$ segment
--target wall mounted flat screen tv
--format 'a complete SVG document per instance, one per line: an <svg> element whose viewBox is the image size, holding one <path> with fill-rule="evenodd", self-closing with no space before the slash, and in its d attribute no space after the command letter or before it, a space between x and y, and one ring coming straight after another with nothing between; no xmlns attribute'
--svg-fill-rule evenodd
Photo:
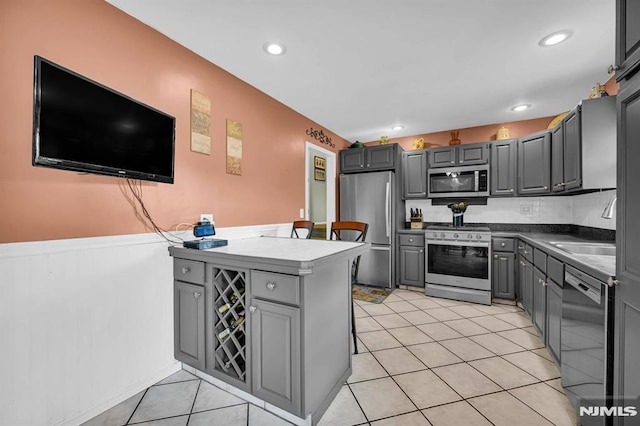
<svg viewBox="0 0 640 426"><path fill-rule="evenodd" d="M90 173L169 183L174 183L175 118L41 57L35 56L34 66L33 165Z"/></svg>

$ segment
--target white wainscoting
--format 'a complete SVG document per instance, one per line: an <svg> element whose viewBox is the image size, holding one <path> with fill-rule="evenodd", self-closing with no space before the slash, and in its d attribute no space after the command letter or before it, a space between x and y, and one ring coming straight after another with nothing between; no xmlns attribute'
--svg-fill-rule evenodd
<svg viewBox="0 0 640 426"><path fill-rule="evenodd" d="M0 393L0 425L74 425L82 423L178 370L181 364L173 358L173 295L172 262L168 252L168 243L154 233L64 240L0 244ZM216 229L218 238L234 239L265 235L289 237L291 223ZM195 238L188 232L174 234L189 240Z"/></svg>

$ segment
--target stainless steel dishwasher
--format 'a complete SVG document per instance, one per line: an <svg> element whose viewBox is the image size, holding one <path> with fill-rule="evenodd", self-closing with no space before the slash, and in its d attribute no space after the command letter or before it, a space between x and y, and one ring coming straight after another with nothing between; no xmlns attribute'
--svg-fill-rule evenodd
<svg viewBox="0 0 640 426"><path fill-rule="evenodd" d="M606 397L612 395L612 350L613 330L608 330L613 320L613 289L606 284L566 264L565 273L565 282L562 295L561 348L561 382L566 394L578 413L580 406L611 406ZM602 417L584 419L589 424L608 425L609 419Z"/></svg>

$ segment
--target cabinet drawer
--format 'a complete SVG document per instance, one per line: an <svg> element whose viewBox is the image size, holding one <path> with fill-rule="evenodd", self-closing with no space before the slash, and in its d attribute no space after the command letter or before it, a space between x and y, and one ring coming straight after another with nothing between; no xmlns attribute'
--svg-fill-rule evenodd
<svg viewBox="0 0 640 426"><path fill-rule="evenodd" d="M492 238L492 251L503 251L514 252L515 246L514 239L510 238Z"/></svg>
<svg viewBox="0 0 640 426"><path fill-rule="evenodd" d="M299 305L299 298L300 288L299 277L290 275L281 274L266 272L251 270L251 296L290 304Z"/></svg>
<svg viewBox="0 0 640 426"><path fill-rule="evenodd" d="M548 257L547 262L547 274L549 278L550 278L561 286L563 285L564 279L564 263L552 257Z"/></svg>
<svg viewBox="0 0 640 426"><path fill-rule="evenodd" d="M547 270L547 254L544 252L536 248L535 250L534 248L534 265L541 271L546 274Z"/></svg>
<svg viewBox="0 0 640 426"><path fill-rule="evenodd" d="M522 241L519 241L517 248L518 248L518 253L524 257L524 258L530 262L533 262L533 247L526 243Z"/></svg>
<svg viewBox="0 0 640 426"><path fill-rule="evenodd" d="M400 234L400 245L403 246L416 246L423 247L424 245L424 235L422 234L418 235L414 235Z"/></svg>
<svg viewBox="0 0 640 426"><path fill-rule="evenodd" d="M205 280L205 264L202 262L193 261L176 258L174 260L174 277L176 280L198 284L204 284Z"/></svg>

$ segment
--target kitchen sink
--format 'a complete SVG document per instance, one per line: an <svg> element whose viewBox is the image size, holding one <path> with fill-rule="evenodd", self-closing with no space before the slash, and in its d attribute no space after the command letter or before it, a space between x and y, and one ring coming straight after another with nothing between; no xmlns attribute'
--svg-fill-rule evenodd
<svg viewBox="0 0 640 426"><path fill-rule="evenodd" d="M552 242L550 244L560 249L568 252L572 254L583 255L593 255L616 256L616 248L614 243L596 243L574 242Z"/></svg>

